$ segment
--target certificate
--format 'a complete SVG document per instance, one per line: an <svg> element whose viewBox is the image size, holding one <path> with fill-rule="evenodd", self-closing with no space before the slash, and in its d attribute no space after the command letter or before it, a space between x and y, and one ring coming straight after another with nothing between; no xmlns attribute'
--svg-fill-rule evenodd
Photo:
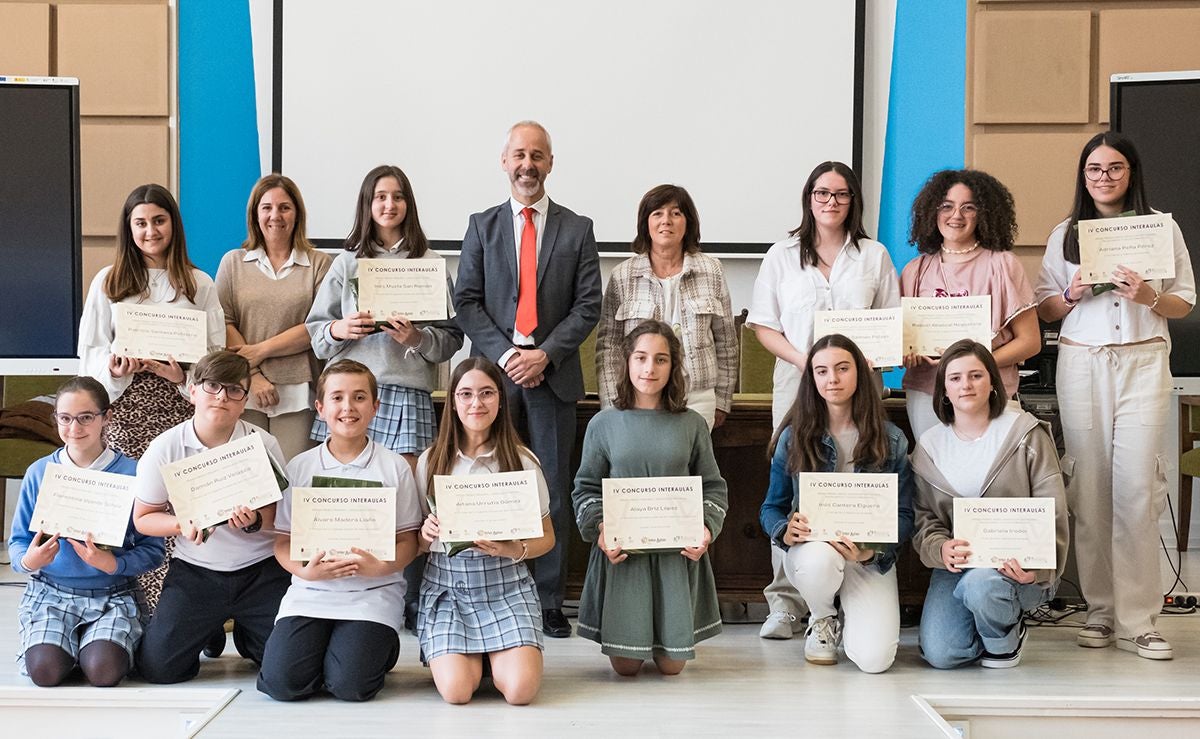
<svg viewBox="0 0 1200 739"><path fill-rule="evenodd" d="M1171 214L1155 214L1079 221L1078 228L1081 281L1085 283L1104 283L1113 281L1113 271L1120 264L1137 273L1145 280L1173 278L1175 274L1173 220Z"/></svg>
<svg viewBox="0 0 1200 739"><path fill-rule="evenodd" d="M440 539L449 547L455 542L471 542L480 540L505 541L540 538L543 534L542 514L536 474L533 469L499 473L456 476L434 475L434 483L436 510L441 534Z"/></svg>
<svg viewBox="0 0 1200 739"><path fill-rule="evenodd" d="M698 476L603 479L602 493L605 546L632 550L655 549L676 549L699 546L703 543L704 534L702 478Z"/></svg>
<svg viewBox="0 0 1200 739"><path fill-rule="evenodd" d="M898 541L898 476L894 473L799 473L798 478L798 511L807 517L811 531L809 541L834 541L843 535L856 543L893 543Z"/></svg>
<svg viewBox="0 0 1200 739"><path fill-rule="evenodd" d="M115 337L113 353L120 356L144 359L168 360L169 356L182 363L196 362L207 353L207 316L205 311L159 305L145 305L118 303L113 305L115 321Z"/></svg>
<svg viewBox="0 0 1200 739"><path fill-rule="evenodd" d="M188 458L162 465L160 469L174 512L180 522L189 522L194 526L202 529L228 521L236 505L242 505L256 509L282 499L281 486L261 438L256 432Z"/></svg>
<svg viewBox="0 0 1200 739"><path fill-rule="evenodd" d="M447 320L447 287L444 259L359 259L357 270L359 311L369 311L378 323L398 315L413 321Z"/></svg>
<svg viewBox="0 0 1200 739"><path fill-rule="evenodd" d="M970 339L990 348L993 334L991 326L991 295L967 297L929 298L902 298L904 333L904 353L938 357L957 340Z"/></svg>
<svg viewBox="0 0 1200 739"><path fill-rule="evenodd" d="M46 467L30 522L29 531L54 534L83 541L90 532L95 543L113 547L123 547L134 500L132 485L135 477L93 470L71 468L50 462Z"/></svg>
<svg viewBox="0 0 1200 739"><path fill-rule="evenodd" d="M875 367L894 367L903 365L903 325L901 308L828 311L817 311L814 320L814 341L828 334L841 334L852 340Z"/></svg>
<svg viewBox="0 0 1200 739"><path fill-rule="evenodd" d="M967 540L970 554L964 568L999 568L1007 559L1016 559L1023 569L1056 569L1056 534L1055 501L1051 498L954 498L953 503L954 538Z"/></svg>
<svg viewBox="0 0 1200 739"><path fill-rule="evenodd" d="M311 560L317 551L321 551L332 557L346 557L351 555L351 546L366 550L382 561L395 561L396 515L396 487L351 488L347 487L292 488L291 509L290 558L302 562Z"/></svg>

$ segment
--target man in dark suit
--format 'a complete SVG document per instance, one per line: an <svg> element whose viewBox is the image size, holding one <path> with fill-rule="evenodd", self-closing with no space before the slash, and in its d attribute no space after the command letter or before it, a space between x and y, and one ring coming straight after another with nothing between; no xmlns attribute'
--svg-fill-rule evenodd
<svg viewBox="0 0 1200 739"><path fill-rule="evenodd" d="M506 398L519 431L541 463L550 493L550 512L556 539L555 548L532 563L547 636L569 637L572 629L561 611L566 567L566 545L570 531L570 459L576 431L576 402L585 395L578 349L599 320L602 284L592 221L549 200L543 185L554 164L549 134L537 122L523 121L510 128L500 162L510 181L511 197L502 204L472 215L463 241L454 300L458 323L471 340L473 354L491 358L506 374Z"/></svg>

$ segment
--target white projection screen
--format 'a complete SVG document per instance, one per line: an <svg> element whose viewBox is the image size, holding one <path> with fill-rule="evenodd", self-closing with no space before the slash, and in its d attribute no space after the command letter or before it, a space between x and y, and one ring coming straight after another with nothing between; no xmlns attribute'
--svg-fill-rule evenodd
<svg viewBox="0 0 1200 739"><path fill-rule="evenodd" d="M551 131L555 164L546 186L553 199L595 220L597 241L622 250L634 234L637 201L652 186L669 181L686 187L697 202L706 250L719 253L759 253L800 221L799 195L806 175L817 162L836 158L858 169L861 147L863 2L797 2L793 0L609 0L587 4L547 0L501 3L488 1L275 0L275 78L273 168L297 180L309 210L309 235L329 247L347 236L362 175L378 163L397 164L410 176L424 230L440 250L456 251L470 214L505 200L509 191L499 160L506 128L520 119L537 119Z"/></svg>

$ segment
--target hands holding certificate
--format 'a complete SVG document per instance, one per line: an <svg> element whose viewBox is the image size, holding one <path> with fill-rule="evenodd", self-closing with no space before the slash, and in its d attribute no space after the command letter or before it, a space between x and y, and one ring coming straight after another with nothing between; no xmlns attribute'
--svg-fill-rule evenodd
<svg viewBox="0 0 1200 739"><path fill-rule="evenodd" d="M232 529L239 529L246 530L254 527L254 531L245 531L250 534L255 532L262 526L262 516L259 511L243 505L238 505L233 508L231 516L226 523ZM180 535L185 537L195 544L200 545L204 543L219 524L205 528L196 526L194 521L188 520L185 527L185 522L177 518L177 525Z"/></svg>
<svg viewBox="0 0 1200 739"><path fill-rule="evenodd" d="M109 359L109 374L115 378L134 375L138 372L147 371L164 378L175 384L182 383L186 377L186 373L178 363L173 356L169 356L167 362L151 359L140 359L115 355L111 355Z"/></svg>
<svg viewBox="0 0 1200 739"><path fill-rule="evenodd" d="M798 512L794 512L789 520L783 536L784 543L790 546L807 542L812 533L807 516ZM875 550L868 548L862 548L845 536L839 536L838 539L826 542L838 552L846 561L867 562L875 556Z"/></svg>
<svg viewBox="0 0 1200 739"><path fill-rule="evenodd" d="M948 571L952 573L962 573L962 567L966 565L971 554L969 542L963 539L948 539L942 544L941 551L942 562ZM1015 558L1010 558L1002 563L1000 567L996 568L999 573L1020 584L1031 584L1036 580L1036 573L1023 569Z"/></svg>
<svg viewBox="0 0 1200 739"><path fill-rule="evenodd" d="M334 339L341 341L361 339L376 332L377 327L401 345L414 348L421 343L421 332L407 316L394 315L388 318L385 323L379 324L369 311L360 311L352 313L341 319L334 321L329 328Z"/></svg>
<svg viewBox="0 0 1200 739"><path fill-rule="evenodd" d="M622 562L628 558L628 553L617 544L610 548L605 547L604 525L602 521L599 525L599 535L597 539L597 546L606 556L610 563L615 564ZM702 542L699 546L684 547L679 553L690 560L698 562L706 552L712 540L712 534L706 525L703 529L703 537Z"/></svg>
<svg viewBox="0 0 1200 739"><path fill-rule="evenodd" d="M472 542L474 548L478 551L489 556L506 557L516 561L521 561L530 556L530 549L528 543L521 540L495 541L481 539ZM421 529L421 536L426 546L441 538L440 523L438 517L431 513L426 518Z"/></svg>

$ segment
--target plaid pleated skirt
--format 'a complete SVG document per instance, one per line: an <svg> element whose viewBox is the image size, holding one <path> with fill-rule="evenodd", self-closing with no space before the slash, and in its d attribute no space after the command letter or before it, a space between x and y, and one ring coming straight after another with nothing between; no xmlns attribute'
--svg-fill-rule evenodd
<svg viewBox="0 0 1200 739"><path fill-rule="evenodd" d="M367 428L367 435L374 441L400 454L419 454L432 444L436 433L436 425L432 397L428 391L395 385L379 385L380 408ZM322 443L328 436L328 426L319 416L315 419L310 435L311 439Z"/></svg>
<svg viewBox="0 0 1200 739"><path fill-rule="evenodd" d="M94 641L108 641L120 645L132 657L143 632L143 610L137 584L135 580L113 588L79 589L54 584L40 576L34 576L29 581L18 607L18 622L20 645L17 660L21 673L25 675L24 654L31 646L46 644L57 646L77 660L81 649Z"/></svg>
<svg viewBox="0 0 1200 739"><path fill-rule="evenodd" d="M535 583L524 563L514 563L507 558L489 556L473 550L468 550L451 557L439 552L430 553L420 591L417 633L425 661L447 654L474 654L491 653L521 646L543 648L541 609Z"/></svg>

